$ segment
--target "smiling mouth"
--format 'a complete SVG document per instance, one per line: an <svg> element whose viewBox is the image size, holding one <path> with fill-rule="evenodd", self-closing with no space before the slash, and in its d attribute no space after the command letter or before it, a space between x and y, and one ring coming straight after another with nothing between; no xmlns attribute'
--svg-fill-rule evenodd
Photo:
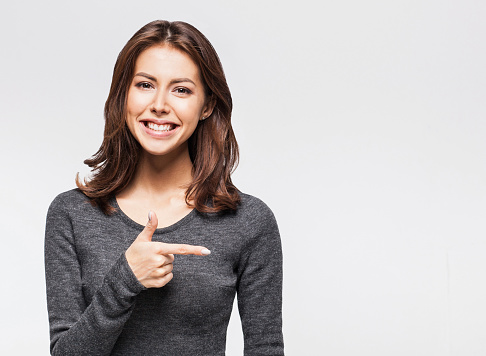
<svg viewBox="0 0 486 356"><path fill-rule="evenodd" d="M149 128L151 130L158 132L168 132L174 130L179 125L169 123L160 125L156 124L152 122L145 121L144 123L145 127Z"/></svg>

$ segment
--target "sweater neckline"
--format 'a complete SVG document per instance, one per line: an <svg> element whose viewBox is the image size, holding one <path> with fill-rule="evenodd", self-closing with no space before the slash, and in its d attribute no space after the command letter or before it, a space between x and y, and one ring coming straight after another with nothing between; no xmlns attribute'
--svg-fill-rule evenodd
<svg viewBox="0 0 486 356"><path fill-rule="evenodd" d="M165 233L173 231L186 224L190 222L197 214L197 211L194 207L189 213L179 220L173 224L166 227L158 228L155 230L154 234ZM127 215L123 211L118 204L115 196L112 196L110 200L111 200L111 204L116 210L115 214L126 224L137 229L142 230L146 227L140 224L133 220Z"/></svg>

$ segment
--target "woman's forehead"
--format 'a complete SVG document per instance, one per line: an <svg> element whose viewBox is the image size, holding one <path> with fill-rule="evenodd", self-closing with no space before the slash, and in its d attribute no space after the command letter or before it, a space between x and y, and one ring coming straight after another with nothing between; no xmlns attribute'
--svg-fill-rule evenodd
<svg viewBox="0 0 486 356"><path fill-rule="evenodd" d="M135 74L141 71L156 77L175 76L185 76L200 80L200 71L197 65L188 54L174 47L166 45L155 45L141 52L136 61L135 66Z"/></svg>

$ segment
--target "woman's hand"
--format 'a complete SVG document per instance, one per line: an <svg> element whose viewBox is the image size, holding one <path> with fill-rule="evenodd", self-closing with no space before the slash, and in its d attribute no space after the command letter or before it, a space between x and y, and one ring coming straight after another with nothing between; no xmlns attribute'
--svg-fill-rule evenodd
<svg viewBox="0 0 486 356"><path fill-rule="evenodd" d="M155 212L149 212L149 220L143 231L137 237L125 253L128 263L134 274L141 284L147 288L160 288L167 284L173 277L172 270L173 268L174 254L178 254L187 255L191 254L196 255L207 255L211 253L205 247L181 244L168 244L160 242L152 242L152 236L156 229L158 224L158 220Z"/></svg>

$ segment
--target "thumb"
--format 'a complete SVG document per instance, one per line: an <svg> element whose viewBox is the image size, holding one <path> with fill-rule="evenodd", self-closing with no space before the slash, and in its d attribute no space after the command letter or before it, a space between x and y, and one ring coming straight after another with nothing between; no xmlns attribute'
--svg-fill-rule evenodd
<svg viewBox="0 0 486 356"><path fill-rule="evenodd" d="M149 211L148 217L149 217L148 223L146 225L142 232L138 235L137 240L139 241L143 241L148 242L152 240L152 236L156 229L158 225L158 220L156 215L153 211Z"/></svg>

